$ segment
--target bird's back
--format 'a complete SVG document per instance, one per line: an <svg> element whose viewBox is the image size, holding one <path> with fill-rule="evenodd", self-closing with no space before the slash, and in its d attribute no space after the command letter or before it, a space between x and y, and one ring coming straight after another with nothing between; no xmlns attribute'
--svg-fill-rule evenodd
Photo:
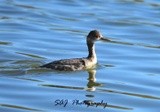
<svg viewBox="0 0 160 112"><path fill-rule="evenodd" d="M73 59L65 59L54 61L50 63L46 64L40 67L42 67L49 68L62 71L73 71L86 69L85 68L86 59L84 58L75 58Z"/></svg>

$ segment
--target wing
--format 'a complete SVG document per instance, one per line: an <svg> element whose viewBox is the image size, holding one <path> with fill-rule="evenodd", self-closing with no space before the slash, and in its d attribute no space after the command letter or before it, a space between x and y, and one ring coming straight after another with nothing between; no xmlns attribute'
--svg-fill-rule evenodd
<svg viewBox="0 0 160 112"><path fill-rule="evenodd" d="M63 71L61 70L66 71L70 71L81 70L85 68L86 63L84 58L75 58L71 59L66 59L54 61L49 63L42 66L40 67L44 67L53 69Z"/></svg>

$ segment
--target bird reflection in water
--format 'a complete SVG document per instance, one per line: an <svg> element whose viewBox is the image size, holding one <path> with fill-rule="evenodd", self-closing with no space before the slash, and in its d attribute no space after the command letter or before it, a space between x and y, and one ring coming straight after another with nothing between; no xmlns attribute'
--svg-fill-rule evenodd
<svg viewBox="0 0 160 112"><path fill-rule="evenodd" d="M87 86L86 90L89 91L95 91L97 86L102 86L102 84L97 82L96 81L96 70L95 69L89 70L88 71L88 76L89 74Z"/></svg>

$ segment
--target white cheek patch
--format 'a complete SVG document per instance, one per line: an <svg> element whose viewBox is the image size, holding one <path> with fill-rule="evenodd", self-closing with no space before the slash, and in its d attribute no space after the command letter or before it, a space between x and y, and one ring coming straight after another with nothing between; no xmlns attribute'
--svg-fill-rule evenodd
<svg viewBox="0 0 160 112"><path fill-rule="evenodd" d="M100 38L104 37L102 36L104 35L100 34Z"/></svg>

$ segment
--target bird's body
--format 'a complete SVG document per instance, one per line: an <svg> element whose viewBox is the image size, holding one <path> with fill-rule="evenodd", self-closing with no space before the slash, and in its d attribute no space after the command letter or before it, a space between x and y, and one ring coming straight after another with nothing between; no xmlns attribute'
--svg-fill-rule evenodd
<svg viewBox="0 0 160 112"><path fill-rule="evenodd" d="M96 64L95 62L93 65L91 63L89 67L89 62L87 58L74 58L72 59L65 59L54 61L50 63L43 65L43 67L50 68L55 70L66 71L72 71L81 70L85 69L90 68Z"/></svg>
<svg viewBox="0 0 160 112"><path fill-rule="evenodd" d="M86 42L87 40L88 52L89 52L87 57L81 58L65 59L54 61L47 64L41 66L41 67L50 68L55 70L64 71L71 71L82 70L91 68L96 65L97 61L97 59L95 51L95 47L94 43L97 39L98 40L102 38L102 35L97 30L93 30L92 32L91 30L87 37Z"/></svg>

